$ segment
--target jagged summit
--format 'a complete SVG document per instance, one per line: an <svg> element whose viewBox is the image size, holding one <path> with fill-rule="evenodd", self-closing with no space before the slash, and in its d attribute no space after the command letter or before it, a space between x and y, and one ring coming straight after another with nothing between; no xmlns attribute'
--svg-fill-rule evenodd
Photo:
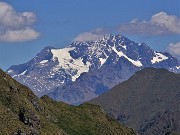
<svg viewBox="0 0 180 135"><path fill-rule="evenodd" d="M126 45L130 46L128 45L133 45L131 44L127 44L129 42L131 42L136 43L132 41L125 37L121 35L120 35L107 34L93 41L85 41L79 42L81 41L76 41L69 45L69 47L84 46L88 46L90 47L95 46L100 48L103 47L109 47L111 46L112 48L115 43L116 45L117 46L122 46L123 42L125 42L126 44Z"/></svg>
<svg viewBox="0 0 180 135"><path fill-rule="evenodd" d="M31 60L28 62L20 65L12 66L6 71L14 78L32 89L36 95L40 96L55 90L63 88L72 84L84 73L88 73L95 72L95 78L97 78L96 74L99 74L99 76L105 76L99 73L100 70L103 74L107 74L109 71L116 78L112 84L109 77L101 78L100 82L106 81L106 88L110 88L114 85L125 80L137 71L145 67L150 67L165 68L171 71L175 72L179 72L180 70L178 61L175 58L168 54L155 51L148 46L144 43L140 44L136 43L121 35L115 35L109 34L94 41L80 42L74 42L66 47L61 49L50 47L46 47ZM95 91L92 85L88 84L88 88L83 87L87 89L91 88L90 92ZM97 96L97 94L91 93L89 97ZM69 96L64 93L62 99ZM113 74L115 72L123 73L121 75L117 73ZM86 98L86 96L82 94L82 97ZM78 95L76 93L72 95Z"/></svg>

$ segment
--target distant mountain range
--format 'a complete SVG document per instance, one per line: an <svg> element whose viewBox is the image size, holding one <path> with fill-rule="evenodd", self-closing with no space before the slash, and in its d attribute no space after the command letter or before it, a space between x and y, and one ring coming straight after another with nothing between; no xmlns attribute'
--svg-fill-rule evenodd
<svg viewBox="0 0 180 135"><path fill-rule="evenodd" d="M24 86L13 79L8 75L0 69L0 134L3 135L135 135L135 132L133 130L121 125L114 119L105 114L102 109L98 106L87 103L77 107L71 106L62 102L58 102L54 101L48 97L44 96L40 99L34 95L32 91L28 87Z"/></svg>
<svg viewBox="0 0 180 135"><path fill-rule="evenodd" d="M141 135L179 135L180 133L180 74L175 74L164 69L146 68L138 72L127 80L117 85L107 92L89 102L101 106L105 111L107 113L117 119L121 123L132 128Z"/></svg>
<svg viewBox="0 0 180 135"><path fill-rule="evenodd" d="M176 73L180 73L180 64L177 59L173 57L167 53L163 53L155 51L148 46L144 43L140 44L134 42L123 36L119 35L105 35L105 36L95 41L81 42L74 42L65 48L58 49L51 47L47 47L45 48L31 60L26 63L18 65L11 66L6 72L18 81L32 89L34 93L40 97L43 95L47 94L56 100L60 100L72 104L78 104L84 102L100 95L121 82L126 80L136 72L146 67L164 68Z"/></svg>

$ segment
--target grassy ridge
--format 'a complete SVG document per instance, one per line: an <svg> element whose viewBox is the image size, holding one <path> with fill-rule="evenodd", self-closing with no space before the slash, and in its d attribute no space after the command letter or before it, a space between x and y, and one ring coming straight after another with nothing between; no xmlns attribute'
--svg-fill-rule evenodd
<svg viewBox="0 0 180 135"><path fill-rule="evenodd" d="M1 70L0 71L0 134L5 135L17 134L22 135L23 133L28 135L32 134L37 135L41 134L42 135L127 135L136 134L132 130L125 127L121 125L113 119L108 116L104 113L99 106L93 105L87 103L77 107L71 106L61 102L57 102L53 100L46 96L39 99L32 93L30 89L22 85L14 80L8 75Z"/></svg>

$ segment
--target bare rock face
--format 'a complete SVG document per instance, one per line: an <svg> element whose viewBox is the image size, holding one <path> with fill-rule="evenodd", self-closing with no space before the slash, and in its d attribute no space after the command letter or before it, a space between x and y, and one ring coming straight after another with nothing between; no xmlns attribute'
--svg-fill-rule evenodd
<svg viewBox="0 0 180 135"><path fill-rule="evenodd" d="M21 108L18 115L19 116L19 120L21 121L26 125L30 126L31 127L40 127L40 120L39 116L33 113L28 111L28 110L23 109L25 108Z"/></svg>

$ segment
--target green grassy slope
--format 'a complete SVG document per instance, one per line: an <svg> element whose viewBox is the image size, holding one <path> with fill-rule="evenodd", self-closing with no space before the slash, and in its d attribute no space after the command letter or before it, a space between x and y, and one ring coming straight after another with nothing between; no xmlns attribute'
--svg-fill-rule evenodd
<svg viewBox="0 0 180 135"><path fill-rule="evenodd" d="M99 106L93 105L87 103L77 107L71 106L61 102L57 102L53 100L46 96L39 99L32 93L30 89L17 82L8 75L1 70L0 71L0 134L5 135L24 135L22 134L31 135L29 134L38 135L98 135L131 135L135 134L132 130L121 125L116 121L108 116L103 112Z"/></svg>

